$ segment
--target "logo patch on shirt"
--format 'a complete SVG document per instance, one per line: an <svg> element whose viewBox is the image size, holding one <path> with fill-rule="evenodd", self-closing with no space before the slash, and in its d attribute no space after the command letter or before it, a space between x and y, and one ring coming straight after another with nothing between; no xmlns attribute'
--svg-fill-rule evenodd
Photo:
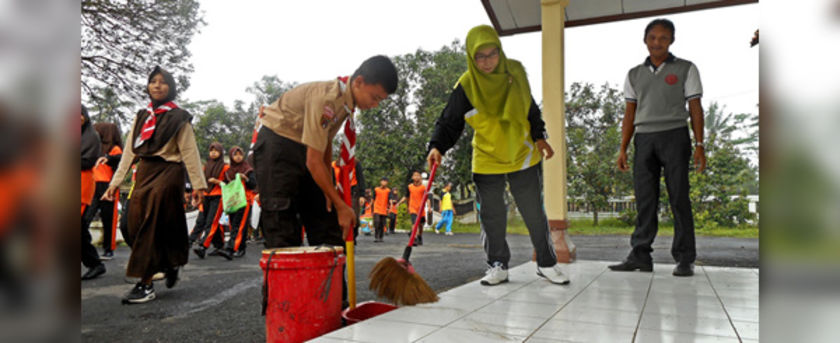
<svg viewBox="0 0 840 343"><path fill-rule="evenodd" d="M333 122L338 121L334 111L328 106L324 106L324 113L322 114L321 123L322 128L326 129L332 121Z"/></svg>
<svg viewBox="0 0 840 343"><path fill-rule="evenodd" d="M323 115L329 119L333 119L335 117L335 113L334 112L329 106L325 106L324 109L324 113Z"/></svg>
<svg viewBox="0 0 840 343"><path fill-rule="evenodd" d="M673 85L677 83L678 79L678 77L674 74L668 74L665 78L665 82L669 84L669 85Z"/></svg>

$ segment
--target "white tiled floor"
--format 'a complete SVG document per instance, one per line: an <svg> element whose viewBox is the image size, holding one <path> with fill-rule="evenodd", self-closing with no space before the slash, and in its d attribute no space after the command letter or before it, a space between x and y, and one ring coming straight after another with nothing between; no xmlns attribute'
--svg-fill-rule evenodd
<svg viewBox="0 0 840 343"><path fill-rule="evenodd" d="M752 269L696 266L694 278L677 278L670 275L674 265L656 264L653 273L629 273L611 272L606 268L609 263L597 261L578 261L563 267L573 282L565 286L551 284L535 274L536 266L531 262L510 269L510 282L494 287L482 286L476 281L440 294L440 302L401 308L330 333L312 342L615 342L754 342L758 340L758 270Z"/></svg>

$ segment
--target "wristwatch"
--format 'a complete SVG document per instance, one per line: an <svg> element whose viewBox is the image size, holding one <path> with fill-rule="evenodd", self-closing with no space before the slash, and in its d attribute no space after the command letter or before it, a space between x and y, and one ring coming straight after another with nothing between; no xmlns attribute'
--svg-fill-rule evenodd
<svg viewBox="0 0 840 343"><path fill-rule="evenodd" d="M697 143L696 142L694 146L697 147L703 147L704 149L704 144L700 142Z"/></svg>

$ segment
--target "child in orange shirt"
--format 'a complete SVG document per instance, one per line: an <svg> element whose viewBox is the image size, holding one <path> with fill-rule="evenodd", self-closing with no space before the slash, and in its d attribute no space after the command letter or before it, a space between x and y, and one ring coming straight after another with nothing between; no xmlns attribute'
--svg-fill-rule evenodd
<svg viewBox="0 0 840 343"><path fill-rule="evenodd" d="M100 144L98 135L92 125L86 108L81 106L81 198L81 213L82 218L81 243L81 259L84 266L88 268L87 272L82 276L81 280L87 280L95 278L105 273L105 267L100 260L96 250L91 243L91 236L88 230L84 226L84 214L87 207L91 204L93 197L95 184L93 176L93 168L97 158L100 154Z"/></svg>
<svg viewBox="0 0 840 343"><path fill-rule="evenodd" d="M99 259L103 260L109 260L113 258L113 252L116 248L116 234L118 213L116 205L119 201L119 196L113 201L109 201L100 199L108 187L115 170L118 166L122 155L122 139L117 125L113 123L98 123L93 126L100 138L102 156L98 158L93 169L93 175L95 183L95 193L91 204L85 211L83 223L83 230L87 230L98 210L101 219L103 232L103 253Z"/></svg>
<svg viewBox="0 0 840 343"><path fill-rule="evenodd" d="M226 252L236 257L242 257L245 253L246 244L244 240L247 229L248 216L250 213L250 204L254 195L253 191L256 187L256 179L253 173L253 169L246 160L243 149L235 145L229 152L230 160L230 167L225 174L225 182L233 182L238 174L246 192L246 196L248 205L233 213L229 214L231 230L230 235L225 247Z"/></svg>
<svg viewBox="0 0 840 343"><path fill-rule="evenodd" d="M426 191L426 187L422 182L422 176L420 171L414 171L412 175L412 183L408 185L409 196L408 203L408 207L411 219L412 228L419 215L420 219L420 224L417 235L415 239L414 246L422 245L423 241L422 237L423 231L423 227L425 223L425 210L421 208L421 204L423 196Z"/></svg>
<svg viewBox="0 0 840 343"><path fill-rule="evenodd" d="M396 222L398 213L398 209L399 205L405 201L405 198L400 199L399 192L399 188L393 188L391 194L389 198L389 212L388 216L389 220L389 226L388 230L391 235L395 233Z"/></svg>
<svg viewBox="0 0 840 343"><path fill-rule="evenodd" d="M386 220L388 213L389 196L391 191L391 189L387 187L388 183L388 179L384 177L380 181L380 186L375 188L373 211L374 215L374 219L375 237L374 242L383 242Z"/></svg>
<svg viewBox="0 0 840 343"><path fill-rule="evenodd" d="M215 248L210 255L219 255L229 260L232 260L232 255L223 249L224 241L224 234L221 227L218 222L222 212L221 193L221 189L220 185L229 167L223 160L224 149L220 142L214 142L210 145L209 152L209 158L204 168L205 177L210 188L205 194L203 207L204 211L200 212L199 216L204 216L202 220L196 221L203 223L203 227L198 228L192 232L190 239L193 242L201 238L199 246L193 249L194 253L200 258L204 258L206 254L206 250L212 243Z"/></svg>

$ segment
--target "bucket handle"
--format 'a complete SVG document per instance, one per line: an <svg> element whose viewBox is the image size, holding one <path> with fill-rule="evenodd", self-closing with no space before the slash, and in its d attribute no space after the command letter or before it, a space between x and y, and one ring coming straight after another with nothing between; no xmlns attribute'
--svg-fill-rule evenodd
<svg viewBox="0 0 840 343"><path fill-rule="evenodd" d="M321 292L320 299L325 303L327 302L331 287L331 280L333 276L334 271L338 263L338 253L335 247L323 244L316 247L315 250L322 248L328 248L332 250L334 254L334 261L329 272L327 277L319 288Z"/></svg>
<svg viewBox="0 0 840 343"><path fill-rule="evenodd" d="M264 278L262 288L262 303L261 316L265 316L267 308L268 302L268 274L270 267L270 263L276 251L272 251L267 260L265 269L264 274Z"/></svg>

